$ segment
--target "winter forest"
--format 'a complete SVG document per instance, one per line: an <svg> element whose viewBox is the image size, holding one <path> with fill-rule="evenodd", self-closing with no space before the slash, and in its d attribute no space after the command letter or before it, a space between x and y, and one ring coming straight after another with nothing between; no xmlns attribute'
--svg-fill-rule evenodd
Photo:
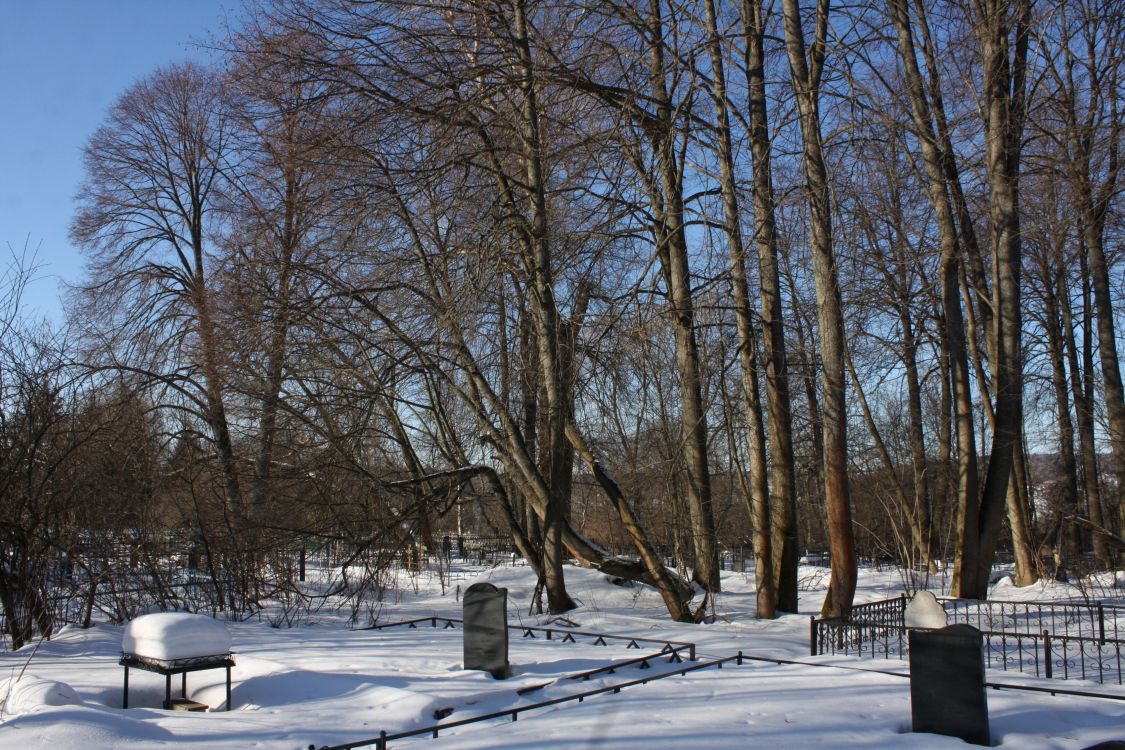
<svg viewBox="0 0 1125 750"><path fill-rule="evenodd" d="M68 291L66 324L45 325L24 314L20 294L36 270L33 256L15 256L0 282L0 598L14 649L62 621L53 592L75 580L90 612L127 567L160 599L174 596L164 563L183 554L235 610L299 592L294 553L330 545L346 559L349 597L377 589L388 565L465 537L505 537L538 577L544 610L570 611L566 561L656 587L673 621L706 620L726 549L752 549L757 617L796 611L799 559L815 552L831 562L824 616L849 612L861 560L895 563L909 588L939 576L955 597L985 598L994 559L1012 559L1017 586L1119 567L1125 536L1125 398L1118 352L1125 343L1125 217L1120 196L1125 60L1125 2L1082 0L903 0L835 5L826 0L259 0L212 38L211 62L160 67L122 93L88 143L70 234L87 259L84 281Z"/></svg>

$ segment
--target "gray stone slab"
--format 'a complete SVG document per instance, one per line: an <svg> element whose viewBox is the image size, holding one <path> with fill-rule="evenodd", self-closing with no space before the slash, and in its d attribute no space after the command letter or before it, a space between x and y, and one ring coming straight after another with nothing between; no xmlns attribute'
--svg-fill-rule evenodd
<svg viewBox="0 0 1125 750"><path fill-rule="evenodd" d="M463 599L464 640L463 644L464 668L487 671L498 680L509 677L508 638L506 616L507 590L484 582L474 584L466 590Z"/></svg>
<svg viewBox="0 0 1125 750"><path fill-rule="evenodd" d="M972 744L989 745L990 741L985 682L985 670L980 631L969 625L957 624L937 630L910 630L909 635L911 700L913 731L954 736Z"/></svg>

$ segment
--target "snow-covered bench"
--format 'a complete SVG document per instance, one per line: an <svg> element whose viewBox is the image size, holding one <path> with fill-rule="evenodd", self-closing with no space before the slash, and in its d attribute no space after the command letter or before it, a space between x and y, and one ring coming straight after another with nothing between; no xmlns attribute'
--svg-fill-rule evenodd
<svg viewBox="0 0 1125 750"><path fill-rule="evenodd" d="M166 687L164 709L171 709L177 706L202 706L188 700L186 694L186 673L217 668L226 668L226 710L230 710L231 696L231 669L234 665L230 636L225 624L206 616L179 612L145 614L129 622L124 631L120 663L124 668L124 685L123 708L128 708L129 670L135 668L164 675ZM171 696L171 679L176 674L181 675L181 698L174 702Z"/></svg>

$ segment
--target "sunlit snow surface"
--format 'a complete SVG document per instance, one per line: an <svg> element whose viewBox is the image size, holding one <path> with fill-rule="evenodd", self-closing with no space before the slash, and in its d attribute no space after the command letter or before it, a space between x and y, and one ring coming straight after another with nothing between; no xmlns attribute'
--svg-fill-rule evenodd
<svg viewBox="0 0 1125 750"><path fill-rule="evenodd" d="M303 748L346 742L433 724L435 710L454 709L447 721L507 709L673 669L661 661L644 673L631 666L584 683L564 679L567 675L646 653L619 645L597 646L585 637L572 644L511 634L512 679L502 681L461 669L461 630L428 627L351 632L343 615L322 609L308 625L280 630L265 622L227 623L236 653L231 712L196 714L162 711L163 677L133 670L130 675L130 709L122 710L121 628L101 623L88 630L67 628L32 654L33 646L0 655L0 698L9 692L7 682L24 672L18 688L12 691L0 727L0 748L97 750L113 748ZM966 748L959 739L911 733L908 680L860 671L749 662L696 672L522 715L517 722L498 720L393 743L392 748L537 750L541 748L612 748L618 750L837 748ZM809 618L820 606L827 571L805 568L801 612L771 621L754 620L753 574L725 573L713 625L684 625L669 622L655 593L644 587L619 587L592 571L568 569L568 586L581 608L567 616L586 630L696 642L701 660L744 653L905 672L905 663L806 656ZM1002 691L988 691L993 741L1006 748L1083 748L1109 739L1125 739L1125 702ZM460 617L456 589L442 595L422 580L418 594L409 579L382 612L380 623L430 616ZM509 622L530 625L543 621L526 613L535 576L519 567L480 571L479 578L509 589ZM188 675L188 696L216 708L224 702L224 671L213 670ZM858 602L901 592L895 571L862 571ZM1077 592L1052 585L1018 589L1000 583L993 596L1014 599L1070 597ZM1080 682L1055 682L1059 687L1092 688ZM1095 686L1096 690L1125 694L1118 686ZM518 689L545 686L524 696Z"/></svg>

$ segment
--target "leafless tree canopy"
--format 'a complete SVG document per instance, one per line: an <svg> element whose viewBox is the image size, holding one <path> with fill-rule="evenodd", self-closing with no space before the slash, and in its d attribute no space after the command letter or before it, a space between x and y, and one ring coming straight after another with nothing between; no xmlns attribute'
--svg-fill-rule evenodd
<svg viewBox="0 0 1125 750"><path fill-rule="evenodd" d="M153 561L183 554L238 612L274 596L295 595L291 550L330 546L340 553L345 588L358 597L403 550L439 550L443 536L505 536L538 574L548 610L570 610L565 560L657 587L674 619L699 621L713 613L723 565L754 563L760 617L795 610L800 556L827 554L833 575L824 614L848 613L860 560L895 561L910 589L940 580L961 596L985 597L996 556L1011 555L1017 585L1114 566L1125 519L1125 408L1120 359L1124 283L1119 185L1125 6L1118 2L995 0L853 4L694 0L447 0L271 0L248 5L211 63L161 67L125 91L89 141L72 234L89 259L85 282L71 293L67 330L47 331L19 314L27 263L11 262L0 309L0 483L3 487L1 603L15 644L53 627L52 566L79 569L92 592L102 571L97 544Z"/></svg>

